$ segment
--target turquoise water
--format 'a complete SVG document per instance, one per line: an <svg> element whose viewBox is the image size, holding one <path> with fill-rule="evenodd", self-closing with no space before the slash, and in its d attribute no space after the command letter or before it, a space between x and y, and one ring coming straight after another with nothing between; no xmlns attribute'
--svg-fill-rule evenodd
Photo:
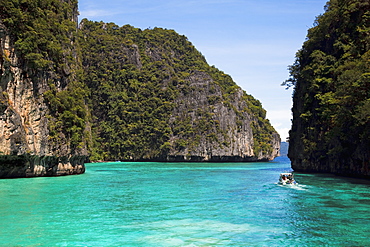
<svg viewBox="0 0 370 247"><path fill-rule="evenodd" d="M319 174L295 174L300 186L280 186L276 184L280 172L290 171L290 164L288 159L279 156L274 162L264 163L225 163L219 164L195 163L110 163L86 164L87 171L84 175L47 178L0 180L0 246L281 246L370 246L370 182L363 180L351 179Z"/></svg>

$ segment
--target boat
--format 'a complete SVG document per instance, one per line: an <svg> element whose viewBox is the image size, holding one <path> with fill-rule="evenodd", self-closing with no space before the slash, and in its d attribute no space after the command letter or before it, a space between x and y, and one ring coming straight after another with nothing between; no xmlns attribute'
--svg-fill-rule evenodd
<svg viewBox="0 0 370 247"><path fill-rule="evenodd" d="M282 173L280 174L279 183L280 184L284 185L289 184L298 184L294 179L294 175L291 173L285 172L287 173Z"/></svg>

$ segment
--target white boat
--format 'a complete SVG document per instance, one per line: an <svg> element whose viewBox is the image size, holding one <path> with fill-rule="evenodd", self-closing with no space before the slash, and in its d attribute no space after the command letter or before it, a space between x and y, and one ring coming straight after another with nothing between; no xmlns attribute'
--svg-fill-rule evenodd
<svg viewBox="0 0 370 247"><path fill-rule="evenodd" d="M291 173L281 173L280 176L279 180L279 184L285 185L288 184L298 184L294 179L294 175Z"/></svg>

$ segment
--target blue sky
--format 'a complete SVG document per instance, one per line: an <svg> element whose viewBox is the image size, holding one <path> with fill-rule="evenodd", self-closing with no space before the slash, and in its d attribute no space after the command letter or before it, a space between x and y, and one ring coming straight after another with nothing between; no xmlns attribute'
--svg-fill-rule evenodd
<svg viewBox="0 0 370 247"><path fill-rule="evenodd" d="M214 66L230 75L237 84L260 101L267 112L267 117L275 128L280 134L283 142L286 138L291 125L292 89L286 90L280 84L290 76L286 67L295 61L295 54L301 47L306 38L307 30L312 27L316 16L323 13L326 0L184 0L79 0L80 19L85 18L96 21L113 22L120 26L127 24L143 29L158 27L173 29L177 32L186 36L206 58L209 64Z"/></svg>

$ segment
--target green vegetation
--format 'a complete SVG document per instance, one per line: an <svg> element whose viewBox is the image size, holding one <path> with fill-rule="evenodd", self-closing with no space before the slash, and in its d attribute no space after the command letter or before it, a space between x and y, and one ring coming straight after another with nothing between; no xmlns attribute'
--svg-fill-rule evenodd
<svg viewBox="0 0 370 247"><path fill-rule="evenodd" d="M9 29L15 42L17 51L22 58L25 59L27 67L38 70L53 69L62 72L68 62L73 62L73 58L70 54L66 53L66 48L72 49L73 34L76 29L76 23L72 21L73 10L77 5L77 0L59 1L61 0L14 0L10 1L1 1L0 8L0 17L2 21Z"/></svg>
<svg viewBox="0 0 370 247"><path fill-rule="evenodd" d="M289 156L294 160L299 160L305 164L335 164L339 165L344 164L366 165L370 159L370 63L370 4L368 0L330 0L325 8L326 12L317 18L314 26L308 32L307 39L302 48L297 54L295 63L290 68L291 77L283 84L287 86L294 86L293 126L290 135L290 149ZM301 146L300 151L296 146Z"/></svg>
<svg viewBox="0 0 370 247"><path fill-rule="evenodd" d="M114 159L151 159L161 157L167 153L169 146L167 142L171 133L168 123L173 107L173 101L177 93L173 88L174 72L165 60L152 61L150 57L145 57L145 53L140 53L138 47L133 44L133 39L141 40L137 44L142 46L154 38L148 30L143 32L130 26L118 27L112 23L107 24L83 20L80 41L83 52L83 64L86 72L85 83L92 90L91 101L91 107L95 118L93 127L94 141L92 160L101 159L105 160ZM164 56L168 55L162 52L157 55ZM160 30L156 29L159 33L157 36L161 37ZM132 59L133 55L138 57Z"/></svg>
<svg viewBox="0 0 370 247"><path fill-rule="evenodd" d="M88 139L89 133L85 133L86 123L90 117L86 106L85 101L89 95L88 90L84 84L75 81L71 81L65 91L58 91L54 84L50 84L50 90L44 93L44 97L49 105L50 115L48 116L50 120L49 124L50 138L56 143L62 144L64 142L64 138L67 138L69 146L74 150L83 148ZM65 135L61 137L60 132Z"/></svg>

